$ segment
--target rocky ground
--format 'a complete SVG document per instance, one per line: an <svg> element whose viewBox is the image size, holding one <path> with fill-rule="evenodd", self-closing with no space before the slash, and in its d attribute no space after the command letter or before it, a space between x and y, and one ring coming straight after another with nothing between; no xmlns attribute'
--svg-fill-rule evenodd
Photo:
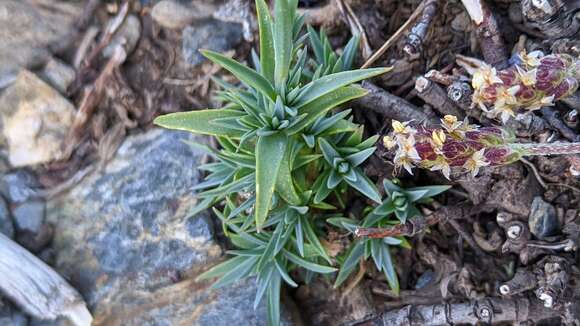
<svg viewBox="0 0 580 326"><path fill-rule="evenodd" d="M196 167L209 159L187 141L212 142L208 139L152 127L151 120L159 114L212 105L209 95L215 86L209 78L220 70L201 56L198 49L209 49L246 58L257 34L252 5L246 0L144 0L127 2L90 0L2 0L0 6L0 231L52 266L83 295L98 325L265 325L266 311L252 307L256 287L252 278L218 290L210 289L211 282L194 282L195 276L223 259L227 244L209 211L193 217L188 214L196 203L193 189L203 177ZM410 304L427 305L460 298L475 300L497 293L496 288L522 268L543 268L547 260L563 255L577 265L577 256L557 249L539 252L505 237L505 223L524 219L528 240L562 240L579 234L565 225L578 225L580 197L577 192L578 159L538 158L532 162L547 183L565 186L545 188L525 163L486 170L478 177L459 180L449 202L452 207L468 201L476 208L467 219L440 226L412 241L414 249L396 253L403 292L398 298L385 287L384 276L372 274L349 287L347 295L332 288L331 281L322 279L284 294L283 323L288 324L338 325L359 320ZM395 66L394 72L376 82L392 93L395 99L376 102L365 114L354 113L357 120L366 124L368 131L380 133L385 121L410 108L432 118L438 109L414 89L416 76L434 67L445 69L453 63L453 52L477 50L469 17L458 1L449 1L418 56L400 55L404 43L388 52L383 64ZM405 21L419 1L384 1L354 1L354 7L368 34L367 46L376 50ZM350 26L336 8L322 1L300 1L302 10L310 13L309 23L330 29L333 43L344 44ZM0 298L0 325L67 325L66 320L42 321L24 313L7 298ZM566 120L568 130L551 125L540 132L518 126L521 136L546 140L579 130L577 124ZM516 30L505 21L514 18L508 1L491 1L505 12L503 31L509 45L517 43ZM366 170L373 177L390 175L392 168L375 156ZM422 184L442 184L447 181L433 174L421 174ZM570 276L578 271L570 265Z"/></svg>

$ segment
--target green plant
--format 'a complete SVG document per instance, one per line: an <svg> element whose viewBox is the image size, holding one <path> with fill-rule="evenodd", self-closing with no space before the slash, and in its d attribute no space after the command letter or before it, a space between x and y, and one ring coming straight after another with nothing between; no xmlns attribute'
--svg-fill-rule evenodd
<svg viewBox="0 0 580 326"><path fill-rule="evenodd" d="M421 217L421 213L416 205L430 202L432 197L447 190L451 186L428 186L405 189L386 179L383 184L387 197L381 204L373 208L368 207L366 216L361 220L339 217L329 218L328 222L333 225L345 229L354 234L359 227L366 228L377 227L381 228L387 226L400 223L405 223L408 218ZM411 247L404 237L388 237L376 239L357 237L344 257L334 287L340 286L355 269L362 259L372 258L378 270L385 274L388 284L395 293L399 293L399 283L390 252L390 246L401 246L407 248Z"/></svg>
<svg viewBox="0 0 580 326"><path fill-rule="evenodd" d="M298 268L304 269L308 278L315 273L328 273L336 271L320 239L326 218L338 213L348 193L349 185L371 200L380 201L377 189L358 167L375 151L376 136L363 141L363 127L356 124L348 117L350 110L334 110L348 101L366 94L365 90L351 84L389 71L385 68L345 71L353 62L358 38L350 42L341 57L330 50L326 35L301 34L304 18L296 14L297 0L276 0L274 21L264 0L256 0L260 39L259 56L253 54L255 70L213 51L203 51L204 55L240 79L241 85L221 83L224 89L217 94L224 104L222 108L176 113L158 117L154 122L163 127L214 136L222 149L216 150L199 144L215 158L214 162L198 167L208 172L206 179L195 188L201 201L193 213L214 206L214 212L221 219L224 231L237 249L227 252L234 257L202 274L199 279L221 277L214 286L222 286L248 276L257 276L258 285L255 306L266 295L269 324L279 324L279 300L282 281L291 286L297 286L289 273ZM303 42L309 36L318 60L308 60L308 51Z"/></svg>

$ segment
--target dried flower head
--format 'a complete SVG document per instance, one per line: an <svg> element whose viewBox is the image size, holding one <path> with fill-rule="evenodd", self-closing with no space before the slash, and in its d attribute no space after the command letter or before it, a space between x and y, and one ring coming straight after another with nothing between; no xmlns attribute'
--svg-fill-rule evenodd
<svg viewBox="0 0 580 326"><path fill-rule="evenodd" d="M529 144L515 143L514 134L502 128L494 127L481 127L470 124L467 119L459 123L455 116L445 116L441 121L440 126L430 127L418 124L414 125L409 122L403 123L394 120L393 126L404 126L405 134L393 130L394 137L389 135L382 138L388 151L393 151L395 156L394 163L397 168L403 168L412 174L412 167L418 167L434 171L440 171L449 180L452 170L460 170L476 176L482 167L491 166L499 166L515 162L524 156L539 155L573 154L580 153L580 143L565 143Z"/></svg>
<svg viewBox="0 0 580 326"><path fill-rule="evenodd" d="M472 75L472 84L474 91L472 102L474 107L478 107L485 112L491 118L499 118L504 123L518 114L534 111L546 106L553 106L554 102L572 94L577 90L580 76L580 60L565 54L554 54L545 56L540 52L533 52L529 54L522 52L516 58L517 64L503 70L497 71L485 63L475 59L465 59L457 62L466 68ZM469 68L464 62L469 62Z"/></svg>

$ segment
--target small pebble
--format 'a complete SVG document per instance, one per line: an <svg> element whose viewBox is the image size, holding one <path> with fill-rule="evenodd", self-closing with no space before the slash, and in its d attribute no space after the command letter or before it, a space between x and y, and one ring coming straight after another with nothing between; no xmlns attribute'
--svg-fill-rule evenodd
<svg viewBox="0 0 580 326"><path fill-rule="evenodd" d="M102 52L104 57L108 58L112 57L118 45L122 45L126 53L129 54L134 50L140 38L141 34L141 23L138 17L134 15L128 15L122 25L119 29L115 34L111 42Z"/></svg>
<svg viewBox="0 0 580 326"><path fill-rule="evenodd" d="M4 175L0 181L0 191L11 203L16 204L22 203L37 195L38 188L40 187L35 176L29 172L23 169Z"/></svg>
<svg viewBox="0 0 580 326"><path fill-rule="evenodd" d="M531 206L531 212L529 216L529 224L530 232L539 239L541 239L558 234L560 230L560 224L558 219L556 210L553 205L544 201L541 197L535 197Z"/></svg>
<svg viewBox="0 0 580 326"><path fill-rule="evenodd" d="M430 284L433 279L435 275L434 271L430 269L428 269L422 274L420 276L417 280L415 285L415 289L421 289Z"/></svg>
<svg viewBox="0 0 580 326"><path fill-rule="evenodd" d="M37 200L27 202L18 206L13 210L13 214L17 230L21 232L23 231L27 231L35 234L39 232L44 221L45 213L45 203L41 201L35 201Z"/></svg>

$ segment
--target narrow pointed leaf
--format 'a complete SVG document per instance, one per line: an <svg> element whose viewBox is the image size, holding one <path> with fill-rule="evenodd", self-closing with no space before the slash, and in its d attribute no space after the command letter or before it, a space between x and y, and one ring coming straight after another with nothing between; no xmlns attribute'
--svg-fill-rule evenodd
<svg viewBox="0 0 580 326"><path fill-rule="evenodd" d="M381 198L374 184L361 172L357 169L356 171L357 179L355 182L349 181L351 180L345 179L345 180L349 185L357 190L370 199L378 203L381 203Z"/></svg>
<svg viewBox="0 0 580 326"><path fill-rule="evenodd" d="M257 229L260 229L267 217L269 211L272 198L274 191L277 178L285 153L288 141L286 136L280 133L265 137L260 137L256 146L256 195L255 216Z"/></svg>
<svg viewBox="0 0 580 326"><path fill-rule="evenodd" d="M201 53L209 59L229 71L241 81L247 85L254 88L271 99L275 101L276 93L272 85L269 81L254 70L234 60L216 52L208 50L202 50Z"/></svg>
<svg viewBox="0 0 580 326"><path fill-rule="evenodd" d="M217 136L241 137L244 132L240 130L230 128L216 124L212 122L217 119L241 117L245 114L241 112L227 109L207 109L195 111L173 113L157 117L154 121L155 124L162 127L170 129L188 131L193 133Z"/></svg>
<svg viewBox="0 0 580 326"><path fill-rule="evenodd" d="M274 53L274 46L272 25L272 21L268 6L264 0L256 0L257 19L259 27L260 49L260 66L262 75L272 83L274 82L274 69L275 65L273 53Z"/></svg>
<svg viewBox="0 0 580 326"><path fill-rule="evenodd" d="M274 75L275 85L278 87L285 83L286 79L288 76L292 54L293 42L293 35L292 35L294 19L294 10L291 8L288 0L279 0L275 2L275 21L273 27L273 34L275 58L275 70Z"/></svg>
<svg viewBox="0 0 580 326"><path fill-rule="evenodd" d="M376 147L371 147L357 153L353 154L350 155L346 157L346 160L350 162L352 166L357 166L364 162L365 160L373 154L376 149Z"/></svg>
<svg viewBox="0 0 580 326"><path fill-rule="evenodd" d="M291 128L287 131L290 135L298 132L316 121L320 117L327 113L330 110L342 104L354 99L364 96L367 92L366 90L359 87L349 86L351 87L342 87L317 98L299 109L299 114L308 114L302 121Z"/></svg>
<svg viewBox="0 0 580 326"><path fill-rule="evenodd" d="M376 76L387 72L391 70L391 68L374 68L370 69L356 70L342 72L328 75L318 79L305 86L303 91L293 103L296 107L300 108L322 96L332 92L340 88L362 80Z"/></svg>
<svg viewBox="0 0 580 326"><path fill-rule="evenodd" d="M336 271L337 269L333 267L321 265L311 262L301 258L298 256L286 250L283 250L284 256L289 260L294 263L298 265L314 272L326 274L324 273L331 273Z"/></svg>

